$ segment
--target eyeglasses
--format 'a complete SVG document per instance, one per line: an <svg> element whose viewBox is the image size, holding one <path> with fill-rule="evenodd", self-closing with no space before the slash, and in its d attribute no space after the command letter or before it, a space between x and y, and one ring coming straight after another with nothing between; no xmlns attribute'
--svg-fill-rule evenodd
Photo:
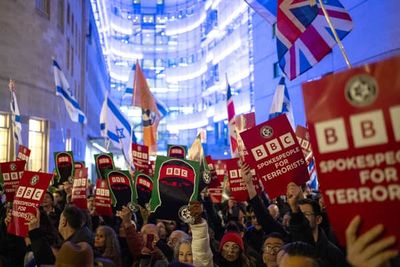
<svg viewBox="0 0 400 267"><path fill-rule="evenodd" d="M281 248L281 246L277 246L267 245L264 247L264 252L268 253L272 253L277 254Z"/></svg>

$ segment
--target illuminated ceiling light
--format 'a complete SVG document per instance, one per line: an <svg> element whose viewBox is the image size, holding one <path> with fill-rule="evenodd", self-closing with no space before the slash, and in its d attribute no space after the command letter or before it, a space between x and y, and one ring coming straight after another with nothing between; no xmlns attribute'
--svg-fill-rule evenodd
<svg viewBox="0 0 400 267"><path fill-rule="evenodd" d="M132 29L130 28L125 28L113 22L112 21L110 25L112 29L120 33L128 35L132 35L133 33Z"/></svg>
<svg viewBox="0 0 400 267"><path fill-rule="evenodd" d="M141 59L143 58L143 54L139 53L135 53L131 52L131 53L119 50L117 48L113 47L112 46L110 50L112 54L128 59L136 60L137 59Z"/></svg>
<svg viewBox="0 0 400 267"><path fill-rule="evenodd" d="M205 64L201 64L201 67L197 71L193 71L193 68L187 68L187 73L182 75L178 75L168 74L168 71L166 81L169 83L179 82L181 81L190 80L198 77L205 73L207 70L207 65ZM181 68L184 69L186 68Z"/></svg>

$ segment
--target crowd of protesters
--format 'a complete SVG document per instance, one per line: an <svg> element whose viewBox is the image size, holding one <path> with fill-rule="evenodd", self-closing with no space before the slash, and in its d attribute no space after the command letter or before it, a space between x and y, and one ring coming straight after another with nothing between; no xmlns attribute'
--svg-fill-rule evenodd
<svg viewBox="0 0 400 267"><path fill-rule="evenodd" d="M287 190L277 199L268 199L264 192L258 195L251 180L250 168L245 163L242 167L243 178L248 189L249 199L246 203L238 203L232 199L218 205L212 203L206 189L197 202L190 202L189 208L192 219L190 224L156 218L142 207L136 212L124 206L111 217L98 216L94 207L92 195L88 197L88 210L82 210L69 203L71 194L71 185L66 182L64 186L53 192L47 192L40 207L28 223L29 235L23 238L7 234L7 227L11 219L11 212L8 203L3 201L0 208L0 266L113 266L117 267L128 266L193 266L197 267L264 266L270 267L283 266L353 266L357 267L392 266L400 266L398 251L393 247L396 241L394 237L381 238L384 228L380 224L360 236L356 231L363 220L356 214L346 230L347 246L342 248L338 243L334 231L330 226L328 216L340 216L340 214L327 214L318 192L311 192L307 186L300 187L293 183L287 184Z"/></svg>

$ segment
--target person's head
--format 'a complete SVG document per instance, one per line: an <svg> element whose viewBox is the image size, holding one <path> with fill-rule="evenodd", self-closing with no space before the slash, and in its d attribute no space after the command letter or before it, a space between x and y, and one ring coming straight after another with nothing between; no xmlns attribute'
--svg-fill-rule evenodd
<svg viewBox="0 0 400 267"><path fill-rule="evenodd" d="M64 243L56 256L55 267L70 267L75 266L90 267L94 266L94 256L93 251L90 245L85 242L81 242L77 244L68 241Z"/></svg>
<svg viewBox="0 0 400 267"><path fill-rule="evenodd" d="M268 206L268 210L271 216L276 220L279 218L280 214L278 206L275 204L271 204Z"/></svg>
<svg viewBox="0 0 400 267"><path fill-rule="evenodd" d="M63 202L63 198L61 192L58 190L54 191L53 194L54 204L62 203Z"/></svg>
<svg viewBox="0 0 400 267"><path fill-rule="evenodd" d="M191 241L187 239L183 239L179 241L178 241L175 247L174 254L175 252L175 258L181 263L189 264L192 265L193 263L192 249L191 245Z"/></svg>
<svg viewBox="0 0 400 267"><path fill-rule="evenodd" d="M265 240L263 246L263 256L262 254L263 262L269 267L274 267L278 266L277 263L277 255L279 251L284 244L284 239L282 235L282 234L274 232L274 233L269 234Z"/></svg>
<svg viewBox="0 0 400 267"><path fill-rule="evenodd" d="M60 217L59 225L58 229L61 235L64 239L66 239L82 227L83 221L83 217L82 213L80 209L74 206L69 206L65 208Z"/></svg>
<svg viewBox="0 0 400 267"><path fill-rule="evenodd" d="M168 238L168 240L167 244L172 248L174 248L178 242L184 239L189 239L189 235L185 232L180 230L176 230L172 232Z"/></svg>
<svg viewBox="0 0 400 267"><path fill-rule="evenodd" d="M87 202L87 207L89 211L90 212L94 211L94 197L95 196L91 195L89 197L88 195Z"/></svg>
<svg viewBox="0 0 400 267"><path fill-rule="evenodd" d="M166 240L167 236L167 229L165 223L163 221L159 221L156 226L157 226L158 230L158 234L160 239Z"/></svg>
<svg viewBox="0 0 400 267"><path fill-rule="evenodd" d="M282 224L285 228L288 228L290 223L291 216L290 212L286 212L283 217Z"/></svg>
<svg viewBox="0 0 400 267"><path fill-rule="evenodd" d="M250 213L250 217L252 226L254 226L254 228L258 230L262 229L262 227L258 222L257 218L253 210L251 210Z"/></svg>
<svg viewBox="0 0 400 267"><path fill-rule="evenodd" d="M67 196L72 194L72 183L71 183L67 181L66 180L63 184L63 188Z"/></svg>
<svg viewBox="0 0 400 267"><path fill-rule="evenodd" d="M300 199L298 203L300 209L309 222L310 226L313 231L317 229L318 225L322 222L321 210L319 205L316 201L308 199Z"/></svg>
<svg viewBox="0 0 400 267"><path fill-rule="evenodd" d="M46 191L41 205L44 207L53 207L54 201L53 194L48 191Z"/></svg>
<svg viewBox="0 0 400 267"><path fill-rule="evenodd" d="M302 242L292 242L294 243L289 243L283 246L279 252L277 257L278 265L280 267L299 267L297 266L306 267L320 267L319 262L316 253L315 248L309 244Z"/></svg>
<svg viewBox="0 0 400 267"><path fill-rule="evenodd" d="M94 247L100 251L102 252L102 256L112 258L120 254L120 249L118 240L115 232L111 227L107 226L99 226L96 231Z"/></svg>
<svg viewBox="0 0 400 267"><path fill-rule="evenodd" d="M240 235L236 233L232 232L227 232L223 237L220 242L220 246L219 249L223 258L229 262L233 262L239 259L240 255L244 250L244 244L242 239Z"/></svg>

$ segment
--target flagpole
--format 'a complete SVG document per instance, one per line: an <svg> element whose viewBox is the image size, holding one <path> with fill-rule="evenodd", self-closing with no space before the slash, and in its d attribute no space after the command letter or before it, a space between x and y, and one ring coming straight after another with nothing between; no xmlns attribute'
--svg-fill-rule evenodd
<svg viewBox="0 0 400 267"><path fill-rule="evenodd" d="M12 132L13 140L12 145L13 143L13 153L12 158L15 158L16 156L16 143L15 130L14 128L16 127L15 123L11 123L12 127ZM12 93L13 93L14 82L10 77L9 82L10 99L13 103L13 97ZM13 116L15 117L14 111L11 110Z"/></svg>
<svg viewBox="0 0 400 267"><path fill-rule="evenodd" d="M352 67L344 47L340 39L337 34L335 27L333 25L328 13L325 8L324 3L323 5L323 0L319 0L320 5L322 10L324 14L324 16L333 34L336 41L337 42L343 57L346 63L348 68L351 69Z"/></svg>

